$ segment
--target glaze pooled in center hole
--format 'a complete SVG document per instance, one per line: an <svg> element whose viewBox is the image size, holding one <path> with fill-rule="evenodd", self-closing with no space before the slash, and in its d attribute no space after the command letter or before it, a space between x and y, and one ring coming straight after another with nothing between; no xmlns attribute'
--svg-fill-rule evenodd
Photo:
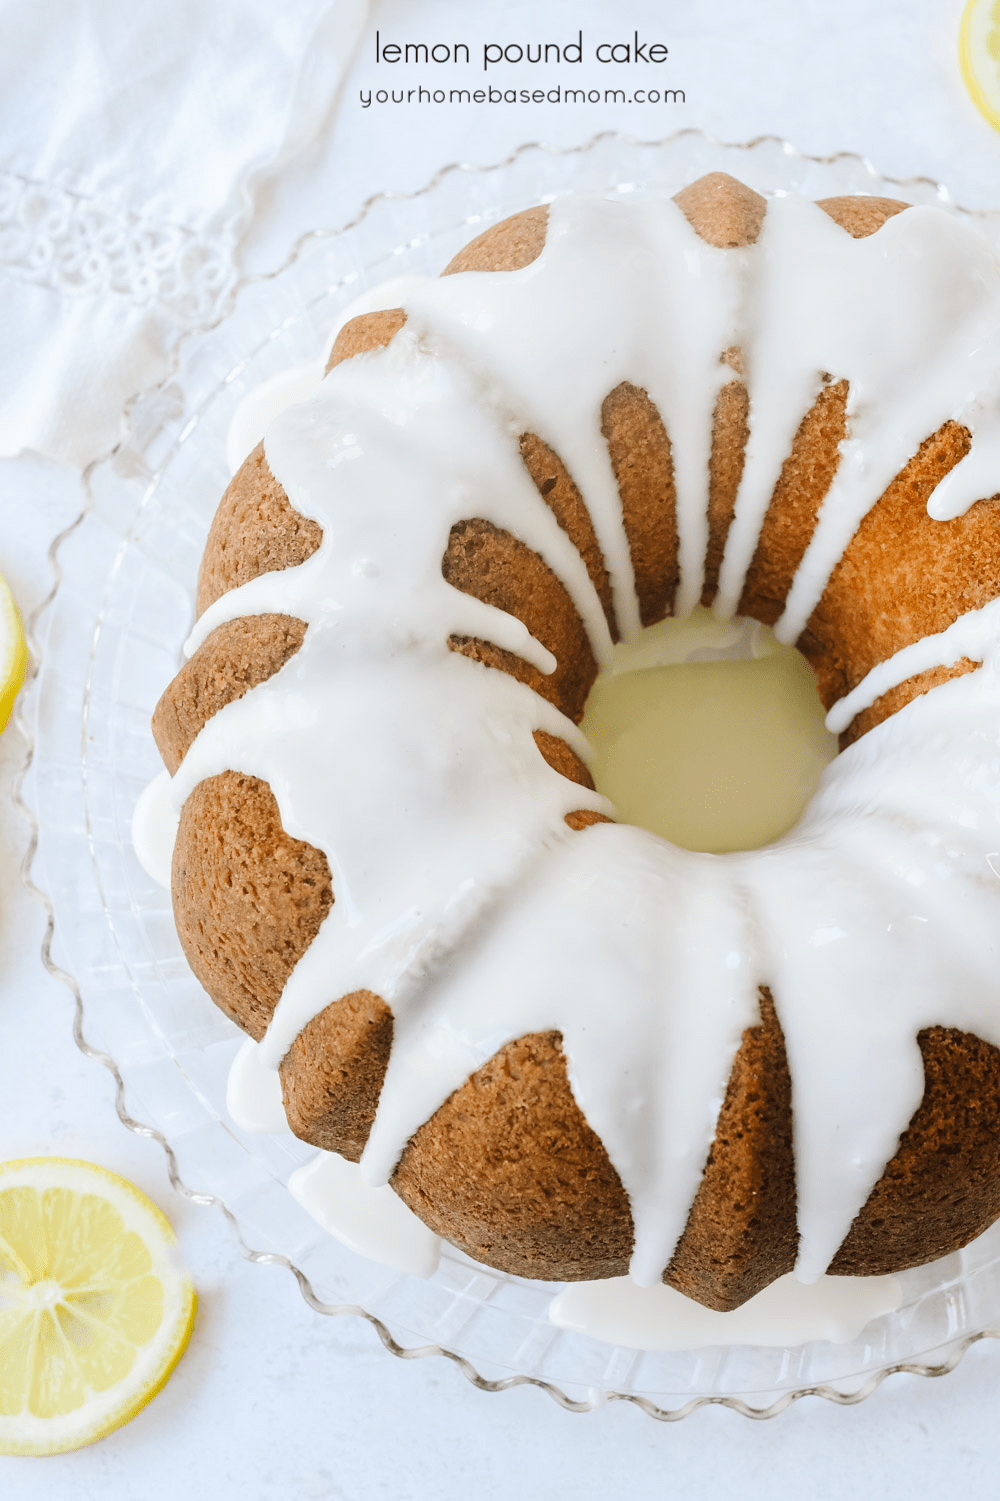
<svg viewBox="0 0 1000 1501"><path fill-rule="evenodd" d="M812 670L795 648L779 645L770 629L751 621L719 622L700 606L685 620L666 619L629 645L617 647L611 666L596 679L581 726L595 753L590 767L598 790L614 801L621 821L638 825L685 849L716 853L753 849L769 844L794 826L817 787L823 770L837 753L837 740L826 728Z"/></svg>

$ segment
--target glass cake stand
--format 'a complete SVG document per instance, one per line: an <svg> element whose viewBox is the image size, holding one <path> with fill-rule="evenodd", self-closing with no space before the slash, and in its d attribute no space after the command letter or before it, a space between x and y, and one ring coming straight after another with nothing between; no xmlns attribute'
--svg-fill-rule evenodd
<svg viewBox="0 0 1000 1501"><path fill-rule="evenodd" d="M446 1247L434 1278L406 1277L365 1260L326 1235L290 1195L286 1181L315 1151L291 1138L243 1135L224 1109L227 1072L243 1036L209 1001L187 968L174 930L168 895L144 875L130 844L130 818L139 793L161 767L148 727L152 708L176 669L192 618L194 581L209 521L229 477L225 462L226 433L237 403L263 380L319 355L338 312L368 286L403 273L436 273L466 241L507 214L565 191L597 192L621 199L670 194L709 170L727 170L765 193L886 193L974 218L995 241L1000 235L1000 214L964 214L942 186L925 179L891 182L853 154L811 159L773 137L734 147L688 130L652 144L606 134L568 152L527 145L495 168L446 167L418 194L373 196L349 226L305 235L280 271L239 284L222 319L180 342L169 377L127 405L119 446L87 472L84 513L52 547L56 587L32 625L35 675L18 709L32 752L18 798L37 835L28 882L51 914L41 958L76 995L76 1041L116 1076L118 1113L126 1127L161 1141L176 1190L225 1214L244 1257L287 1267L317 1314L365 1318L396 1357L446 1357L483 1391L533 1383L573 1412L624 1399L659 1420L674 1421L711 1402L756 1418L772 1417L807 1393L845 1404L861 1401L894 1371L941 1375L979 1338L1000 1336L1000 1228L948 1259L904 1275L905 1305L871 1323L851 1345L819 1341L788 1349L736 1346L667 1353L619 1348L553 1327L547 1315L555 1287L493 1272Z"/></svg>

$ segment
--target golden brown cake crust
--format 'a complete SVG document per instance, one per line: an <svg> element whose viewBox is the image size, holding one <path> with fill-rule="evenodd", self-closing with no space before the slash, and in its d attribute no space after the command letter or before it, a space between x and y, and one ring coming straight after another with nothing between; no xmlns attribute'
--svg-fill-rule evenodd
<svg viewBox="0 0 1000 1501"><path fill-rule="evenodd" d="M860 1212L828 1269L832 1274L873 1276L892 1273L939 1258L974 1239L1000 1216L1000 1050L967 1032L934 1026L917 1034L926 1078L923 1098L883 1175Z"/></svg>
<svg viewBox="0 0 1000 1501"><path fill-rule="evenodd" d="M362 314L349 321L339 332L334 342L326 367L326 374L338 364L357 355L387 346L406 321L405 312L401 308Z"/></svg>
<svg viewBox="0 0 1000 1501"><path fill-rule="evenodd" d="M590 516L577 486L560 458L535 434L525 433L520 438L521 457L535 485L583 560L600 601L613 640L618 640L619 636L609 575L596 536Z"/></svg>
<svg viewBox="0 0 1000 1501"><path fill-rule="evenodd" d="M819 206L854 238L865 238L876 232L887 220L909 207L908 203L879 196L858 195L834 197L816 201Z"/></svg>
<svg viewBox="0 0 1000 1501"><path fill-rule="evenodd" d="M762 988L760 995L761 1023L746 1030L734 1063L705 1170L683 1234L663 1278L666 1283L704 1305L725 1312L735 1308L794 1267L797 1249L795 1166L792 1137L791 1082L781 1028L769 990Z"/></svg>
<svg viewBox="0 0 1000 1501"><path fill-rule="evenodd" d="M718 172L705 175L676 194L674 199L699 237L707 243L720 248L742 248L754 243L760 233L766 209L766 199L727 173Z"/></svg>
<svg viewBox="0 0 1000 1501"><path fill-rule="evenodd" d="M394 1188L429 1224L477 1258L523 1275L562 1279L621 1274L631 1253L632 1227L627 1197L603 1147L575 1105L558 1034L540 1032L508 1043L415 1133L396 1168ZM193 970L222 1009L255 1038L262 1036L288 976L335 899L325 856L285 832L267 784L229 771L200 784L185 803L175 853L174 893L178 930ZM951 422L926 441L860 524L799 641L828 707L884 658L1000 594L1000 496L981 500L953 522L931 521L925 507L933 488L969 449L968 432ZM922 1102L830 1269L855 1275L891 1270L952 1251L1000 1215L1000 1052L968 1034L932 1026L918 1036L927 1081ZM781 998L764 989L760 1024L746 1030L735 1060L702 1181L664 1280L712 1308L734 1308L794 1263L796 1242L790 1082L780 1025ZM578 721L597 668L593 653L569 594L541 558L488 522L470 516L454 527L441 569L452 585L517 615L559 660L551 678L489 642L453 637L449 645L494 670L511 671ZM356 1159L368 1136L391 1047L392 1015L384 999L362 992L332 1000L295 1041L280 1068L289 1121L303 1138ZM671 610L678 573L670 438L644 390L625 384L608 394L602 417L619 484L644 622ZM785 462L746 583L740 610L773 623L813 530L846 431L847 385L831 371ZM209 537L199 583L198 609L261 572L299 565L321 544L321 528L295 512L267 465L261 446L250 456L224 496ZM167 764L174 767L209 715L281 668L300 647L305 627L289 616L235 621L213 633L160 701L156 733ZM716 400L703 602L714 598L748 435L748 400L738 348L719 352L735 374ZM519 440L526 469L582 557L615 635L615 615L607 569L579 489L558 454L529 432ZM711 245L738 248L758 238L766 200L724 174L710 174L675 199L696 232ZM486 231L452 261L448 272L497 272L529 266L544 249L547 209L536 207ZM843 739L852 741L923 692L978 664L967 661L909 678L856 717ZM388 344L406 321L402 308L352 319L335 342L331 365ZM883 198L840 198L819 205L849 235L871 235L907 205ZM538 730L538 752L569 781L592 786L587 769L565 741ZM566 820L582 834L604 815L577 809Z"/></svg>
<svg viewBox="0 0 1000 1501"><path fill-rule="evenodd" d="M949 680L966 674L977 669L981 664L963 657L959 662L949 667L937 666L915 675L877 697L870 707L856 715L849 726L839 737L839 746L842 751L870 730L894 714L907 703Z"/></svg>
<svg viewBox="0 0 1000 1501"><path fill-rule="evenodd" d="M814 530L819 510L839 464L839 445L846 436L847 382L841 381L824 388L800 424L762 524L759 540L748 571L738 611L773 626L783 611L785 599Z"/></svg>
<svg viewBox="0 0 1000 1501"><path fill-rule="evenodd" d="M565 741L545 731L535 731L532 738L546 762L569 780L593 790L594 784L590 771L582 760Z"/></svg>
<svg viewBox="0 0 1000 1501"><path fill-rule="evenodd" d="M970 437L965 429L951 421L928 438L864 518L838 562L798 644L816 672L820 697L826 708L857 685L873 667L915 641L944 630L962 614L980 607L1000 594L1000 497L978 501L963 515L950 521L935 520L927 513L927 502L936 485L968 453Z"/></svg>
<svg viewBox="0 0 1000 1501"><path fill-rule="evenodd" d="M548 206L541 205L524 210L492 227L466 245L445 268L442 275L473 271L485 272L521 270L538 258L544 248L548 216Z"/></svg>
<svg viewBox="0 0 1000 1501"><path fill-rule="evenodd" d="M286 615L270 614L251 617L239 617L216 628L178 673L160 699L152 719L153 736L168 771L173 775L199 732L215 713L276 673L298 651L304 639L307 626L302 621Z"/></svg>
<svg viewBox="0 0 1000 1501"><path fill-rule="evenodd" d="M571 1280L624 1274L632 1248L632 1225L627 1196L600 1140L586 1122L570 1090L558 1032L528 1035L506 1045L462 1086L411 1139L392 1178L393 1187L420 1218L474 1258L515 1274L547 1280Z"/></svg>
<svg viewBox="0 0 1000 1501"><path fill-rule="evenodd" d="M729 381L719 392L714 413L713 440L709 471L708 525L709 529L701 603L708 608L715 599L726 540L734 516L736 497L742 475L749 432L749 395L742 381ZM738 351L729 351L729 363L738 362Z"/></svg>
<svg viewBox="0 0 1000 1501"><path fill-rule="evenodd" d="M280 1066L283 1101L289 1126L297 1136L327 1151L337 1152L351 1161L359 1160L373 1122L389 1058L393 1032L392 1012L384 1000L368 991L358 991L333 1002L309 1022L291 1046Z"/></svg>
<svg viewBox="0 0 1000 1501"><path fill-rule="evenodd" d="M172 879L174 915L180 941L192 970L220 1008L257 1041L263 1036L289 975L314 938L333 900L330 870L323 852L288 835L282 827L278 806L266 782L230 770L198 783L183 805L173 856Z"/></svg>
<svg viewBox="0 0 1000 1501"><path fill-rule="evenodd" d="M454 587L518 617L558 661L554 673L545 675L532 665L488 643L452 636L448 645L478 661L510 671L578 723L597 672L597 664L586 631L564 585L541 558L519 540L484 520L476 518L454 525L442 564L443 575Z"/></svg>
<svg viewBox="0 0 1000 1501"><path fill-rule="evenodd" d="M266 572L299 565L319 547L323 533L318 524L296 512L268 467L261 442L244 462L224 494L210 529L199 575L196 610L199 616L221 595Z"/></svg>
<svg viewBox="0 0 1000 1501"><path fill-rule="evenodd" d="M609 393L602 406L602 428L622 502L622 516L630 553L642 625L652 625L672 613L679 575L676 499L671 448L663 423L646 391L624 382Z"/></svg>

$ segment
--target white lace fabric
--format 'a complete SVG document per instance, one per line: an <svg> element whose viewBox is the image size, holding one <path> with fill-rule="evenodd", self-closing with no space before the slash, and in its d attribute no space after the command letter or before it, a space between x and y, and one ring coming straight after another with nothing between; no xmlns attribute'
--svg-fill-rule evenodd
<svg viewBox="0 0 1000 1501"><path fill-rule="evenodd" d="M82 467L114 445L125 400L163 374L170 348L185 330L213 319L238 272L239 242L252 220L259 189L325 128L366 16L366 0L301 0L285 8L258 0L172 0L168 8L152 0L0 0L0 455L28 449Z"/></svg>
<svg viewBox="0 0 1000 1501"><path fill-rule="evenodd" d="M68 296L92 295L122 297L142 306L157 305L181 326L209 318L232 273L231 246L219 237L200 236L182 224L159 221L140 211L131 211L11 172L0 173L0 263L4 276Z"/></svg>

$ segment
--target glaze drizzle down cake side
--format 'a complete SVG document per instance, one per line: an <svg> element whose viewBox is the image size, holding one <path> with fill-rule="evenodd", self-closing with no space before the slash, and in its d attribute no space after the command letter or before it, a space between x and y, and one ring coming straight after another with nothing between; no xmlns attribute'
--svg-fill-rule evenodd
<svg viewBox="0 0 1000 1501"><path fill-rule="evenodd" d="M346 325L320 391L280 416L224 496L206 547L190 659L163 697L153 723L181 817L172 870L177 927L195 975L280 1072L289 1124L303 1138L357 1160L370 1182L388 1182L433 1229L491 1265L532 1277L662 1279L713 1308L733 1308L784 1272L880 1274L935 1258L965 1243L1000 1215L1000 917L998 735L1000 604L1000 274L990 250L947 214L877 199L768 201L718 173L663 203L564 198L495 227L403 302ZM770 623L809 660L844 747L796 829L767 849L717 857L679 849L615 817L590 781L578 720L612 642L701 602Z"/></svg>

